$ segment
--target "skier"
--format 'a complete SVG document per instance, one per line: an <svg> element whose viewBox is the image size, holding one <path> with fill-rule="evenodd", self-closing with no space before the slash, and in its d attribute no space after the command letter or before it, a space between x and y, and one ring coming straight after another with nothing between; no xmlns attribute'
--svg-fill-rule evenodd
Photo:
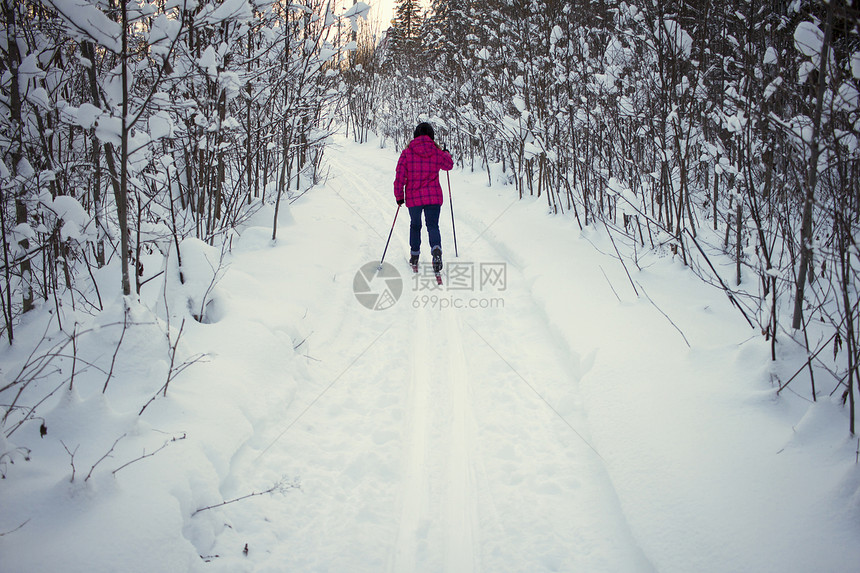
<svg viewBox="0 0 860 573"><path fill-rule="evenodd" d="M421 245L422 211L426 223L434 271L437 281L441 281L442 257L439 217L443 200L443 194L439 179L439 170L450 171L453 167L453 159L446 149L440 149L435 142L433 126L423 121L414 130L413 139L401 154L396 169L396 177L394 183L394 194L398 205L405 203L409 211L411 220L410 231L411 264L414 272L417 272Z"/></svg>

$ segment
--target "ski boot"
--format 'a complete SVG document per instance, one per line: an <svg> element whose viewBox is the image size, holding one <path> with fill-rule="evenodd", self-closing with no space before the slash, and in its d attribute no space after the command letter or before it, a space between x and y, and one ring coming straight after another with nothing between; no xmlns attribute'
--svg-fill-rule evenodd
<svg viewBox="0 0 860 573"><path fill-rule="evenodd" d="M431 249L433 270L437 281L437 284L441 285L442 283L441 273L442 267L442 254L441 247L437 246Z"/></svg>

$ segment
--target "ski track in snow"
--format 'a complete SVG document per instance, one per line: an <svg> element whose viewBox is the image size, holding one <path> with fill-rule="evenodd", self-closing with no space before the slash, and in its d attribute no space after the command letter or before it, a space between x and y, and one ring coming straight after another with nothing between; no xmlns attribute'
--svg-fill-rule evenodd
<svg viewBox="0 0 860 573"><path fill-rule="evenodd" d="M478 520L473 462L474 438L474 417L469 396L469 380L461 344L459 327L446 312L443 325L429 323L434 319L427 310L418 310L412 334L411 357L410 405L404 431L404 466L400 503L402 507L394 558L390 571L399 572L437 570L469 572L477 570L475 550ZM444 325L446 338L437 338L437 344L428 344Z"/></svg>
<svg viewBox="0 0 860 573"><path fill-rule="evenodd" d="M452 406L452 420L449 439L451 444L449 478L451 492L446 505L448 512L446 519L448 534L446 570L469 572L476 570L474 547L479 539L477 506L475 502L477 494L474 465L474 427L475 423L471 397L471 383L466 363L460 325L452 313L444 313L446 350L449 357L448 379Z"/></svg>
<svg viewBox="0 0 860 573"><path fill-rule="evenodd" d="M428 335L426 315L421 314L416 322L411 342L412 360L408 391L408 402L407 415L404 420L403 476L399 504L402 508L394 551L392 571L410 571L417 561L418 539L422 516L429 510L426 506L428 484L426 478L427 420L430 361L427 355L425 342Z"/></svg>

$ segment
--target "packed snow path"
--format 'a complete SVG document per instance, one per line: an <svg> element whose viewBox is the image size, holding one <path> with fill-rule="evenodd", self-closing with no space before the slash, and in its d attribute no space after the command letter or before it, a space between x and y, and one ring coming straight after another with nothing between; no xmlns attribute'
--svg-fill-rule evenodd
<svg viewBox="0 0 860 573"><path fill-rule="evenodd" d="M310 385L298 393L233 462L243 481L258 473L299 475L303 488L277 504L278 518L268 515L273 543L253 549L267 553L260 570L309 571L649 571L649 565L630 534L600 458L587 442L587 429L576 388L577 368L551 335L539 308L530 300L528 284L506 258L478 236L483 232L463 217L457 229L461 257L454 257L449 214L443 224L447 269L464 274L459 284L432 290L425 276L413 276L407 264L408 213L403 209L387 258L402 275L403 292L397 304L385 310L369 310L357 302L351 287L357 269L380 256L395 207L390 188L390 158L385 153L376 165L334 150L327 187L312 193L330 195L323 216L334 220L341 233L310 247L331 279L331 290L303 303L322 319L303 347ZM265 266L281 265L298 273L310 272L294 260L273 260ZM480 285L482 267L496 272L492 284ZM284 243L295 241L288 226L281 231ZM295 207L296 217L306 216L305 205ZM296 302L286 290L276 298ZM323 282L310 274L311 284Z"/></svg>
<svg viewBox="0 0 860 573"><path fill-rule="evenodd" d="M447 193L441 219L447 276L444 289L436 291L408 268L408 213L401 209L387 257L403 283L399 299L387 310L365 309L352 292L357 272L380 257L396 208L391 191L396 152L342 141L328 153L329 175L326 184L297 200L272 249L265 226L244 231L221 288L224 319L194 334L216 359L206 366L221 388L247 386L249 394L236 400L242 416L212 421L223 430L224 441L210 440L208 456L222 481L194 489L186 510L264 490L282 478L297 479L302 486L274 496L260 496L199 514L187 523L183 533L202 557L200 571L400 572L545 571L839 571L856 556L848 514L827 503L796 497L811 482L827 493L849 486L835 456L811 473L797 475L804 453L793 458L789 418L803 413L773 403L766 376L766 350L721 297L677 265L640 277L694 345L690 353L678 330L650 303L634 297L621 266L580 239L574 219L548 218L539 203L522 207L511 188L487 188L478 175L452 173L460 258L454 258ZM838 441L833 432L821 432L816 439ZM546 224L551 242L539 243Z"/></svg>

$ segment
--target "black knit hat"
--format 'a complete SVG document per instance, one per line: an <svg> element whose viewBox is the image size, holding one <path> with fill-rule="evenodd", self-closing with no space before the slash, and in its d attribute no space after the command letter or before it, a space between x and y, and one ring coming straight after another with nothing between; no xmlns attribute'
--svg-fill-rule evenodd
<svg viewBox="0 0 860 573"><path fill-rule="evenodd" d="M418 124L414 132L413 137L416 138L422 135L426 135L430 137L431 140L435 140L434 131L430 123L423 122Z"/></svg>

